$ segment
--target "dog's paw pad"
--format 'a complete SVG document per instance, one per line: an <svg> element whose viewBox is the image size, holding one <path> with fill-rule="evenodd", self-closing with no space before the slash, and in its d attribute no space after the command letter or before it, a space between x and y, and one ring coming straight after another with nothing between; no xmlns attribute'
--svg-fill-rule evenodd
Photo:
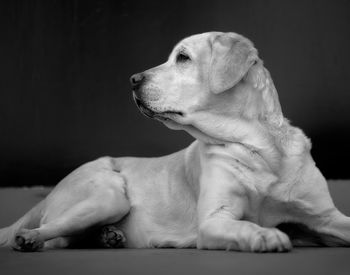
<svg viewBox="0 0 350 275"><path fill-rule="evenodd" d="M40 251L43 247L44 246L44 242L42 241L37 239L38 235L39 234L32 234L31 231L27 231L22 233L18 233L15 237L15 244L13 247L14 250L25 252L29 252Z"/></svg>
<svg viewBox="0 0 350 275"><path fill-rule="evenodd" d="M117 227L112 225L108 225L110 226L104 226L101 231L100 239L100 243L102 247L109 248L119 248L123 247L126 240L125 236L121 230L117 229Z"/></svg>

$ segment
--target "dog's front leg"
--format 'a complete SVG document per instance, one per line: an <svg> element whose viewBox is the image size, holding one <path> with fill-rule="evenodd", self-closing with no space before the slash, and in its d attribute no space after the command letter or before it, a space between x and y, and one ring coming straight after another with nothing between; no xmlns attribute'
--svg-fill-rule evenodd
<svg viewBox="0 0 350 275"><path fill-rule="evenodd" d="M243 220L245 215L246 210L249 206L249 200L243 183L239 179L234 177L230 171L221 166L216 166L212 162L203 173L200 180L200 192L198 200L198 209L199 229L197 243L198 249L218 249L261 252L279 252L291 250L292 246L288 236L276 228L264 228L252 222Z"/></svg>
<svg viewBox="0 0 350 275"><path fill-rule="evenodd" d="M197 248L202 249L236 250L237 251L262 252L283 252L291 250L292 248L291 242L286 234L276 228L263 228L258 225L248 221L236 220L227 218L216 217L212 217L201 224L199 234L197 245Z"/></svg>

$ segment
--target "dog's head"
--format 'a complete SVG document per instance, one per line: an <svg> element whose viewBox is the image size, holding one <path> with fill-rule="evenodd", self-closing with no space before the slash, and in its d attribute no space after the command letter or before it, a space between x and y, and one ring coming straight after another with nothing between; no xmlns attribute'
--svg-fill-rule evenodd
<svg viewBox="0 0 350 275"><path fill-rule="evenodd" d="M218 140L227 140L228 124L237 118L252 119L259 119L271 113L276 113L280 112L278 100L272 81L258 56L258 54L251 41L238 34L232 33L209 32L192 36L183 40L175 46L166 63L138 74L133 75L130 80L132 85L135 102L142 113L149 117L160 120L167 126L173 129L184 129L197 138L208 137Z"/></svg>

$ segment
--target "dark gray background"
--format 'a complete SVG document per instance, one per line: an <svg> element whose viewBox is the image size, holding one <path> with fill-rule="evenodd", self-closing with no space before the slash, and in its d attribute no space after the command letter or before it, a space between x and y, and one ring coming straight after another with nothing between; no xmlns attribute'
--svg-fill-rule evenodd
<svg viewBox="0 0 350 275"><path fill-rule="evenodd" d="M238 32L250 38L255 44L272 75L279 94L284 114L296 125L302 128L313 141L313 156L327 178L350 178L350 173L348 157L350 150L349 68L350 60L350 1L247 1L106 1L35 1L0 1L0 128L0 185L53 185L74 168L86 161L105 155L159 156L170 153L188 145L192 139L185 133L168 130L159 123L143 117L134 106L128 81L130 75L164 62L176 41L191 34L214 30Z"/></svg>

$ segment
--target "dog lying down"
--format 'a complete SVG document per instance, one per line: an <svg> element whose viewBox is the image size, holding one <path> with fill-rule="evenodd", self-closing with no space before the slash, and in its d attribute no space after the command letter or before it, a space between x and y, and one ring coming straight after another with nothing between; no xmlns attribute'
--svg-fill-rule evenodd
<svg viewBox="0 0 350 275"><path fill-rule="evenodd" d="M167 62L131 77L134 100L143 114L161 122L171 129L186 131L196 139L189 147L173 154L158 158L104 157L83 165L62 180L47 197L11 226L0 230L0 244L21 251L34 251L52 248L84 246L143 248L164 247L232 250L261 252L274 251L279 252L292 250L292 245L305 246L315 245L336 246L350 246L350 219L338 211L332 202L325 179L316 166L310 154L311 143L300 129L291 126L282 113L275 87L269 74L251 41L235 33L210 32L188 37L175 46Z"/></svg>

